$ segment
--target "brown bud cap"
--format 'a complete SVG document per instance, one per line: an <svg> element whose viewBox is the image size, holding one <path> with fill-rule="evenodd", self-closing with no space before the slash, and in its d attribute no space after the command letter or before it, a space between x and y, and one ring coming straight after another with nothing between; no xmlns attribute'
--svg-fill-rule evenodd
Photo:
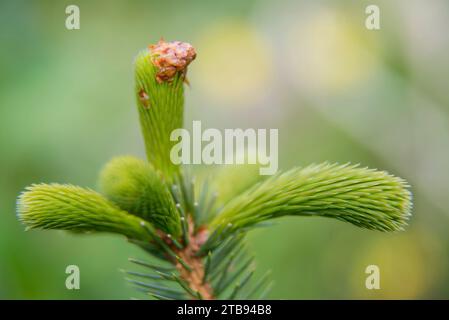
<svg viewBox="0 0 449 320"><path fill-rule="evenodd" d="M149 46L152 56L152 62L158 69L156 76L156 78L159 83L172 81L176 74L180 71L184 78L187 71L187 66L195 59L196 55L195 49L188 43L178 41L166 42L161 39L157 44Z"/></svg>

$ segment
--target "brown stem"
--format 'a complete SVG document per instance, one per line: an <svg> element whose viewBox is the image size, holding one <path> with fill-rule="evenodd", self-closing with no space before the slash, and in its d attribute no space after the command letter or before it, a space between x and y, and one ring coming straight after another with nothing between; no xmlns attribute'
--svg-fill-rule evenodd
<svg viewBox="0 0 449 320"><path fill-rule="evenodd" d="M211 285L207 281L203 281L205 273L205 267L203 262L203 258L196 255L200 248L207 238L207 230L201 228L195 233L193 220L189 217L188 221L189 229L189 243L180 249L173 245L173 244L169 238L165 237L165 241L170 245L172 249L190 268L190 271L182 264L178 261L174 263L182 279L187 282L187 283L192 290L199 293L203 299L208 300L215 299ZM198 297L192 297L195 299Z"/></svg>

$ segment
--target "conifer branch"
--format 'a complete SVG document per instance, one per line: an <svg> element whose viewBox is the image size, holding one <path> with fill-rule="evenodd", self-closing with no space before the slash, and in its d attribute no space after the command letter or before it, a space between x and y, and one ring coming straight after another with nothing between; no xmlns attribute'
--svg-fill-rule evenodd
<svg viewBox="0 0 449 320"><path fill-rule="evenodd" d="M226 238L226 233L231 233L267 220L288 215L329 217L348 222L363 228L384 231L392 231L403 230L410 215L412 205L411 200L411 194L405 181L382 171L358 167L358 165L342 165L325 163L300 169L294 169L276 175L254 186L228 203L210 224L212 232L216 231Z"/></svg>
<svg viewBox="0 0 449 320"><path fill-rule="evenodd" d="M412 209L411 194L405 181L385 172L364 168L354 165L323 164L293 169L261 180L256 166L223 166L217 174L198 181L186 170L172 163L169 152L175 142L170 141L170 132L183 126L183 89L187 67L197 54L188 43L161 41L138 54L135 63L135 72L137 105L149 163L130 156L116 158L107 164L100 175L99 185L106 198L92 190L70 185L50 184L31 185L19 196L17 204L17 217L29 229L57 229L78 232L110 232L125 235L129 241L158 259L158 265L135 259L129 260L146 271L125 271L129 283L148 296L163 300L177 299L264 298L272 285L268 274L255 280L253 258L246 248L245 235L250 229L267 224L273 219L285 216L317 216L334 218L363 228L384 231L403 230Z"/></svg>
<svg viewBox="0 0 449 320"><path fill-rule="evenodd" d="M70 185L50 184L52 185L40 184L28 187L25 192L19 196L17 204L17 213L18 219L26 225L28 229L55 229L72 231L77 232L109 232L121 234L133 239L144 241L148 241L152 240L148 233L141 227L141 219L125 212L94 191Z"/></svg>

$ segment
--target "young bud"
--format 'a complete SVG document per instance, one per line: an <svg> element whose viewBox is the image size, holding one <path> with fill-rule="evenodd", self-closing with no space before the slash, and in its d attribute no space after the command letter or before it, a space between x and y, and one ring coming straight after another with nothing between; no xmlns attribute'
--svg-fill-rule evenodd
<svg viewBox="0 0 449 320"><path fill-rule="evenodd" d="M170 159L170 150L177 141L170 141L171 132L176 129L183 128L183 116L184 96L183 87L186 80L187 67L196 56L194 48L189 44L177 41L167 42L161 40L155 45L151 45L137 56L135 63L135 79L136 83L135 92L137 99L138 111L148 159L153 164L155 168L163 173L167 180L171 180L174 174L179 173L179 166L172 163Z"/></svg>
<svg viewBox="0 0 449 320"><path fill-rule="evenodd" d="M211 223L211 231L225 230L225 226L232 224L230 232L251 226L269 219L290 215L301 216L319 216L333 218L350 223L363 228L384 231L393 231L402 230L409 218L412 205L411 200L411 194L405 181L382 171L373 170L352 165L322 164L299 169L295 169L273 176L249 189L229 202Z"/></svg>
<svg viewBox="0 0 449 320"><path fill-rule="evenodd" d="M148 241L152 239L150 235L141 225L141 219L123 211L94 191L70 185L50 184L31 185L19 196L17 204L17 213L18 219L30 229L55 229L72 231L77 232L109 232L122 234L131 239L135 239L144 241Z"/></svg>
<svg viewBox="0 0 449 320"><path fill-rule="evenodd" d="M160 175L154 169L152 165L142 160L128 156L124 156L115 158L108 163L100 174L100 189L105 195L122 209L130 213L141 217L166 233L178 236L181 231L181 223L172 197L166 185L162 181Z"/></svg>

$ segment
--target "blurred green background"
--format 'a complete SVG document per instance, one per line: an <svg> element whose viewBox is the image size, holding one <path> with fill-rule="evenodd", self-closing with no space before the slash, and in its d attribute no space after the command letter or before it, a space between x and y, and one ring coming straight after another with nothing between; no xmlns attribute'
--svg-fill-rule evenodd
<svg viewBox="0 0 449 320"><path fill-rule="evenodd" d="M159 39L188 41L197 48L198 56L189 69L190 89L186 90L186 121L201 120L205 126L221 128L279 128L279 155L281 168L324 161L357 163L386 170L407 179L414 193L414 214L406 233L386 234L358 229L348 224L322 219L282 219L272 228L256 230L249 235L250 248L256 253L260 272L271 269L275 285L269 297L277 299L449 298L449 191L449 96L447 92L449 79L449 2L444 0L306 1L228 1L0 1L0 299L125 299L138 295L125 282L118 268L129 268L127 257L146 257L143 253L119 237L111 235L78 236L60 232L25 231L15 217L15 199L25 186L37 182L70 183L95 188L98 170L113 156L126 153L145 157L133 94L133 58L139 50ZM365 7L370 4L378 4L381 11L381 31L370 31L365 28ZM81 290L68 291L65 287L65 267L72 263L81 268ZM381 290L366 290L365 285L365 267L371 264L379 265L381 273ZM78 5L81 12L81 29L70 31L65 28L65 7L70 4Z"/></svg>

